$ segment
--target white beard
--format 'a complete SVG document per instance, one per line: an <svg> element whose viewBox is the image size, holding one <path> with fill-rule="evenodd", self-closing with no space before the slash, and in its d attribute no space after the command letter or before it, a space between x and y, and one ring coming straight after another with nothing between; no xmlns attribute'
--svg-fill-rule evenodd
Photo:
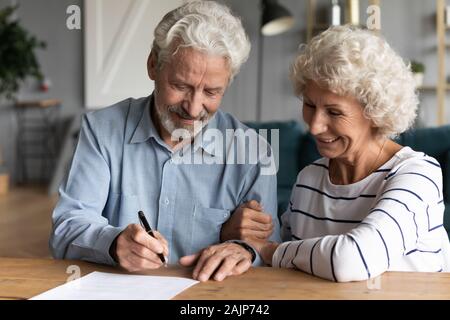
<svg viewBox="0 0 450 320"><path fill-rule="evenodd" d="M186 116L185 112L178 106L171 106L163 108L159 108L155 102L155 107L156 113L159 118L160 122L162 126L169 134L173 135L174 131L178 129L182 129L187 130L192 138L194 138L208 123L212 116L205 110L203 110L199 117L200 120L194 121L194 125L185 125L181 124L177 125L171 117L171 113L175 113L179 114Z"/></svg>

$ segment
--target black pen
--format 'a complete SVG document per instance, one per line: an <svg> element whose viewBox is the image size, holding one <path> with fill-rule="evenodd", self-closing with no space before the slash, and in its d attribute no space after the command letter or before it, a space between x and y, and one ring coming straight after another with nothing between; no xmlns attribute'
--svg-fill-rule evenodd
<svg viewBox="0 0 450 320"><path fill-rule="evenodd" d="M139 210L138 215L140 220L147 233L154 238L156 238L143 212ZM166 264L165 260L164 255L161 253L158 254L158 255L162 262L162 263Z"/></svg>

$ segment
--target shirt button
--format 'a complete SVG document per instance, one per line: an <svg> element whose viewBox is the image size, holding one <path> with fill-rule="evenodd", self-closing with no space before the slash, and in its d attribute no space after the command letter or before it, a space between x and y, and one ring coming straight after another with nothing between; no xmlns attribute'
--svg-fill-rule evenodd
<svg viewBox="0 0 450 320"><path fill-rule="evenodd" d="M172 159L170 159L169 162L171 164L173 164L174 160Z"/></svg>
<svg viewBox="0 0 450 320"><path fill-rule="evenodd" d="M168 205L170 202L168 198L167 197L164 201L165 205Z"/></svg>

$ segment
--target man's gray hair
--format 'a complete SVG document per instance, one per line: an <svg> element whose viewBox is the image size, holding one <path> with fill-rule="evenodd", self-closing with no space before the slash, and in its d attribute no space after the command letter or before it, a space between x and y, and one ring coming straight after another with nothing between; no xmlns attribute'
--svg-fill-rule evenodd
<svg viewBox="0 0 450 320"><path fill-rule="evenodd" d="M231 74L230 80L238 73L241 66L248 58L251 46L247 35L239 18L232 14L231 10L226 6L213 1L201 1L198 0L189 2L173 10L166 14L156 28L154 32L153 52L157 55L157 63L159 68L170 59L170 56L176 52L179 47L190 47L204 51L208 54L223 56L228 60Z"/></svg>

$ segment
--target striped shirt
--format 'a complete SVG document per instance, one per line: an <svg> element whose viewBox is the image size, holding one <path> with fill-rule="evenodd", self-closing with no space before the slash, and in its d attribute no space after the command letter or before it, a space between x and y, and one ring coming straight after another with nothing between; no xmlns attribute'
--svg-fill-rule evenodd
<svg viewBox="0 0 450 320"><path fill-rule="evenodd" d="M412 271L433 272L450 271L450 245L448 236L443 226L443 216L444 208L442 186L442 173L439 163L433 158L405 146L380 168L362 180L349 185L334 185L329 178L329 159L323 158L308 166L299 173L291 197L289 207L282 217L282 234L284 242L277 249L272 260L273 267L295 268L319 277L339 282L364 280L381 274L386 271Z"/></svg>

